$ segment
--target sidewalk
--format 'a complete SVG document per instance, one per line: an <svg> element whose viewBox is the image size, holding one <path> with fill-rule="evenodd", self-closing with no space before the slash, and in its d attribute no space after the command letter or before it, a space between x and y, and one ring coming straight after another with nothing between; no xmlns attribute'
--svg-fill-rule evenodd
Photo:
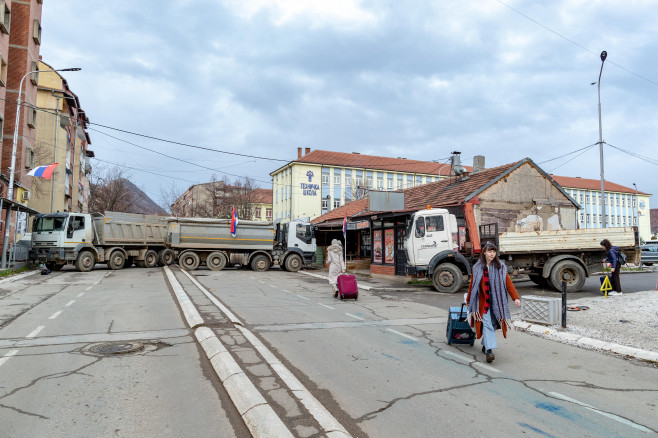
<svg viewBox="0 0 658 438"><path fill-rule="evenodd" d="M567 312L567 328L563 329L559 326L547 326L516 320L514 324L516 330L555 341L569 344L588 349L596 349L658 364L658 322L655 315L658 310L658 291L646 291L614 297L601 297L577 298L570 300L569 306L587 306L590 310L578 312ZM398 278L387 278L387 276L370 276L368 271L349 271L356 276L360 289L368 291L404 291L433 290L431 285L410 285ZM298 271L302 274L326 280L328 270L323 268ZM512 308L512 317L520 318L520 311Z"/></svg>

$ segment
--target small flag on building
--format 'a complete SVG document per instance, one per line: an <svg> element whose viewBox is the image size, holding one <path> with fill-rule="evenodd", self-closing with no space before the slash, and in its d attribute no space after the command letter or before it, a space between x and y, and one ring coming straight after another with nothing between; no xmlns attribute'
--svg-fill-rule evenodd
<svg viewBox="0 0 658 438"><path fill-rule="evenodd" d="M345 208L345 212L343 224L343 231L344 239L346 238L347 222L347 208Z"/></svg>
<svg viewBox="0 0 658 438"><path fill-rule="evenodd" d="M50 179L51 175L53 174L54 170L58 163L54 163L49 165L36 167L29 171L27 175L30 176L40 177L46 179Z"/></svg>
<svg viewBox="0 0 658 438"><path fill-rule="evenodd" d="M238 219L237 212L234 205L232 209L231 219L231 223L230 230L232 237L236 237L237 231Z"/></svg>

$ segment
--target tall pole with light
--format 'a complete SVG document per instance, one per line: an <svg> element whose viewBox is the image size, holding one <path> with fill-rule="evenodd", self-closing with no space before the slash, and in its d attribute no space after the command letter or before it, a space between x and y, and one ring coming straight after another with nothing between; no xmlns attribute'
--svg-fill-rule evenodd
<svg viewBox="0 0 658 438"><path fill-rule="evenodd" d="M15 165L17 150L21 104L22 86L24 79L31 74L42 72L76 71L82 70L79 68L68 68L64 69L36 70L27 73L20 79L16 109L15 127L13 139L9 181L7 198L11 201L13 201L13 196L15 169ZM3 242L0 269L7 269L7 250L10 231L11 209L11 204L7 207L7 212L5 218L5 232Z"/></svg>
<svg viewBox="0 0 658 438"><path fill-rule="evenodd" d="M606 201L605 195L604 180L604 164L603 151L602 128L601 110L600 87L601 78L603 66L607 55L607 51L602 51L600 57L602 62L598 82L598 107L599 129L599 137L600 159L601 192L602 224L602 228L607 228Z"/></svg>

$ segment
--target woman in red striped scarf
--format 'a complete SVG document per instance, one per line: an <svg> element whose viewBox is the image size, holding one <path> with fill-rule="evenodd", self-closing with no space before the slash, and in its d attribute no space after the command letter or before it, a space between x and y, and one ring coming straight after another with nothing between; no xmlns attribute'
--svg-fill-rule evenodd
<svg viewBox="0 0 658 438"><path fill-rule="evenodd" d="M466 299L471 317L470 325L475 328L477 338L482 340L482 349L488 363L492 362L495 358L493 351L497 346L495 329L501 329L505 338L507 330L511 325L511 319L508 301L510 295L518 307L521 303L517 292L508 274L506 265L499 259L496 245L488 241L482 250L479 260L474 264L468 294Z"/></svg>

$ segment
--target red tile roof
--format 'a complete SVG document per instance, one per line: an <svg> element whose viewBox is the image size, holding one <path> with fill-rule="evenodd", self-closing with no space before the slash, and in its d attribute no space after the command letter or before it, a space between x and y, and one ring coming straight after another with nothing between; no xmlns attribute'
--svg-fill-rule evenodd
<svg viewBox="0 0 658 438"><path fill-rule="evenodd" d="M348 220L352 217L357 215L362 212L367 210L369 205L369 200L368 196L363 198L350 202L340 207L330 211L312 220L313 223L318 223L336 220L343 220L345 213L346 208Z"/></svg>
<svg viewBox="0 0 658 438"><path fill-rule="evenodd" d="M253 203L272 204L273 198L272 189L253 189L251 194Z"/></svg>
<svg viewBox="0 0 658 438"><path fill-rule="evenodd" d="M600 191L601 185L600 179L589 179L577 177L570 177L553 175L549 175L559 184L563 187L587 190L596 190ZM645 194L645 193L608 181L604 181L604 191L639 194Z"/></svg>
<svg viewBox="0 0 658 438"><path fill-rule="evenodd" d="M310 163L324 165L381 170L410 173L418 173L442 176L449 176L451 167L449 163L437 163L433 162L367 155L319 150L315 150L294 161L300 163ZM468 166L464 166L469 172L472 171L472 167Z"/></svg>

